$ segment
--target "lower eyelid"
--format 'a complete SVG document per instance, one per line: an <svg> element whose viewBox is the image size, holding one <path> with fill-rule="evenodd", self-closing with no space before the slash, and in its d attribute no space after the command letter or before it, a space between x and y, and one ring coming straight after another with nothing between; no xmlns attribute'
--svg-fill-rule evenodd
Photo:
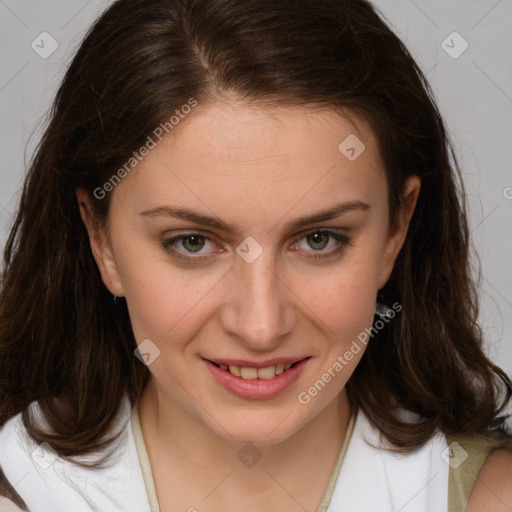
<svg viewBox="0 0 512 512"><path fill-rule="evenodd" d="M350 244L350 238L346 234L335 231L323 230L313 230L299 236L295 238L292 244L295 244L306 238L308 236L317 233L327 234L335 240L341 245Z"/></svg>
<svg viewBox="0 0 512 512"><path fill-rule="evenodd" d="M188 253L192 256L188 256L186 252L181 251L174 248L172 244L176 242L176 238L173 240L166 240L162 241L161 245L165 252L167 252L170 256L176 260L191 264L198 263L211 259L212 256L210 254L196 253L198 255L193 256L194 253Z"/></svg>
<svg viewBox="0 0 512 512"><path fill-rule="evenodd" d="M205 239L205 244L210 243L217 245L215 241L211 238L207 236L200 233L192 233L185 235L180 235L164 240L163 243L165 246L174 248L174 245L179 243L188 238L197 235ZM191 252L188 254L203 254L201 253L197 253ZM178 252L182 252L176 249Z"/></svg>

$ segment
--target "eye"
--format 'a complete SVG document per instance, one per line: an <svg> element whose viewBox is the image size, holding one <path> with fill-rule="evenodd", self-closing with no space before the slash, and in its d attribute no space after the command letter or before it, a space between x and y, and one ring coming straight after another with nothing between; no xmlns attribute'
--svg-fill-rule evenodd
<svg viewBox="0 0 512 512"><path fill-rule="evenodd" d="M186 251L194 252L198 252L205 246L206 242L206 237L199 235L189 235L181 238L181 244Z"/></svg>
<svg viewBox="0 0 512 512"><path fill-rule="evenodd" d="M167 239L161 241L161 246L174 257L179 260L194 262L203 261L211 257L210 253L218 249L218 245L208 236L199 232L190 232ZM187 254L194 255L201 255L199 256L187 256ZM210 247L210 251L206 250Z"/></svg>
<svg viewBox="0 0 512 512"><path fill-rule="evenodd" d="M337 255L345 248L345 246L350 244L350 239L343 233L331 230L315 229L305 233L291 245L291 251L304 251L311 254L305 256L308 258L318 259L327 258Z"/></svg>
<svg viewBox="0 0 512 512"><path fill-rule="evenodd" d="M201 232L188 232L161 241L160 244L164 250L177 260L189 263L200 263L212 258L214 252L223 252L211 237ZM331 258L341 253L346 245L350 245L350 239L345 234L333 230L321 229L313 229L297 237L290 247L291 251L306 253L305 258L316 259L324 259Z"/></svg>

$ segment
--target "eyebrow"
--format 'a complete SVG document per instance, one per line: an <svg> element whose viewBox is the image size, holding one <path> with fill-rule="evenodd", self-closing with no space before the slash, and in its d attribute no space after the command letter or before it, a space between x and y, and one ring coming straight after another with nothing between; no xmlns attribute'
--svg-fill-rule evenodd
<svg viewBox="0 0 512 512"><path fill-rule="evenodd" d="M141 212L140 215L150 217L168 217L181 219L218 229L227 232L240 234L241 230L235 225L227 223L219 219L194 210L183 207L173 207L169 205L159 206ZM358 200L353 201L348 201L337 204L327 209L300 217L286 224L286 229L298 229L307 225L332 219L351 211L366 211L370 209L370 205Z"/></svg>

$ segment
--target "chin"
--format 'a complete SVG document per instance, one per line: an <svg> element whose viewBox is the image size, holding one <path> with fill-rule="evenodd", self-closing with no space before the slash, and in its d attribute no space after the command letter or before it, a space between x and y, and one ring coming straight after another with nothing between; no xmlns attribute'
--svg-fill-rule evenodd
<svg viewBox="0 0 512 512"><path fill-rule="evenodd" d="M216 432L228 442L245 444L250 443L260 445L275 445L284 442L296 433L307 422L297 422L297 419L293 419L293 415L288 413L279 415L277 418L275 414L254 414L247 414L242 420L239 418L232 421L223 423L224 430L215 425Z"/></svg>

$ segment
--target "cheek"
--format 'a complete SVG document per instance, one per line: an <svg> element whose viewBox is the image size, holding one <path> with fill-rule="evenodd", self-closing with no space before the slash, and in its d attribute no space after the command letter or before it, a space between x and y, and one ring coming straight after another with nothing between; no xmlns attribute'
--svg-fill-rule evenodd
<svg viewBox="0 0 512 512"><path fill-rule="evenodd" d="M378 257L375 250L363 256L355 252L337 267L330 270L324 270L315 276L307 279L298 280L294 291L303 301L305 305L305 315L308 310L314 314L324 326L328 338L338 343L346 342L348 336L356 335L370 325L373 320L377 290L377 276L378 268L376 264Z"/></svg>
<svg viewBox="0 0 512 512"><path fill-rule="evenodd" d="M310 311L303 312L311 319L316 319L317 331L311 334L315 337L320 329L324 334L324 342L318 355L319 359L312 375L297 397L298 403L312 407L312 412L317 413L339 393L346 384L360 361L370 339L368 333L373 324L377 289L375 285L376 277L373 260L369 258L351 262L317 282L316 293L311 293L312 287L304 286L299 293L305 294ZM309 296L306 295L309 288Z"/></svg>
<svg viewBox="0 0 512 512"><path fill-rule="evenodd" d="M192 320L199 314L204 314L204 308L208 303L207 296L222 276L222 274L182 270L173 266L163 250L145 247L138 250L133 247L124 251L120 248L118 262L119 273L122 281L135 339L139 342L149 337L156 345L161 345L169 338L180 339L186 332L198 324Z"/></svg>
<svg viewBox="0 0 512 512"><path fill-rule="evenodd" d="M118 243L115 249L120 277L122 281L135 338L139 342L149 337L159 347L171 338L179 345L178 339L193 339L195 331L199 331L203 322L219 304L215 304L215 298L225 285L224 274L230 271L228 267L184 269L177 267L163 249L144 243L128 243L134 236L122 236L122 229L118 229ZM347 254L338 264L331 267L306 266L306 270L288 267L285 278L293 292L290 299L301 312L304 321L314 323L334 345L349 344L352 338L371 324L374 312L380 244L380 238L374 233L357 241ZM293 296L298 298L295 302Z"/></svg>

